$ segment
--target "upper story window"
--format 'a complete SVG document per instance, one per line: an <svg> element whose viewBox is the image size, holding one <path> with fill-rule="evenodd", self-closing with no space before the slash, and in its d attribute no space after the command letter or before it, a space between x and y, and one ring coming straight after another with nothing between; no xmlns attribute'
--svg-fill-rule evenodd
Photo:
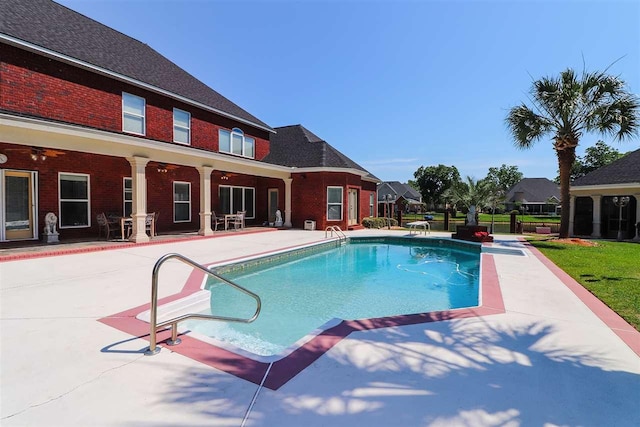
<svg viewBox="0 0 640 427"><path fill-rule="evenodd" d="M220 129L219 132L219 151L233 154L245 157L254 158L255 156L255 141L252 137L245 136L243 131L238 128L233 128L231 132L226 130Z"/></svg>
<svg viewBox="0 0 640 427"><path fill-rule="evenodd" d="M173 108L173 138L174 142L186 144L190 144L190 133L191 117L190 113L176 108Z"/></svg>
<svg viewBox="0 0 640 427"><path fill-rule="evenodd" d="M123 131L141 135L145 135L145 99L140 97L123 92L122 97L122 107L123 117L122 121L123 125Z"/></svg>

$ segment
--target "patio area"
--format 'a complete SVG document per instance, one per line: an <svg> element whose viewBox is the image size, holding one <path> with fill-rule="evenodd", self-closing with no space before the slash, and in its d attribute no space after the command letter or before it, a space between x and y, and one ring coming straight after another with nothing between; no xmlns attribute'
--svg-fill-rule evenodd
<svg viewBox="0 0 640 427"><path fill-rule="evenodd" d="M0 423L4 426L82 425L103 426L167 426L171 425L260 426L514 426L523 425L640 426L640 334L584 292L537 253L512 236L497 236L493 246L525 249L526 257L497 252L492 254L504 306L504 313L353 332L277 390L262 387L184 356L166 347L155 357L144 356L148 341L103 324L97 320L150 302L151 268L161 256L175 251L204 265L324 240L324 231L258 229L221 233L205 238L193 235L160 236L149 244L135 245L124 242L75 242L53 247L0 249L1 332L0 351ZM160 299L178 293L190 277L191 268L171 261L164 266L160 279ZM346 235L409 235L407 230L360 230ZM451 233L434 232L412 238L450 237Z"/></svg>

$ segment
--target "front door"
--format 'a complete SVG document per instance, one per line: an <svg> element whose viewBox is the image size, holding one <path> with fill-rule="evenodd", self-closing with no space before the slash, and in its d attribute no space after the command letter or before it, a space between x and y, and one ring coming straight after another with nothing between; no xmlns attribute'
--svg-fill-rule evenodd
<svg viewBox="0 0 640 427"><path fill-rule="evenodd" d="M272 224L275 220L275 215L278 208L278 188L268 189L268 222Z"/></svg>
<svg viewBox="0 0 640 427"><path fill-rule="evenodd" d="M357 189L348 189L348 225L354 225L358 223L358 193Z"/></svg>
<svg viewBox="0 0 640 427"><path fill-rule="evenodd" d="M13 240L30 239L35 237L34 212L35 203L34 199L33 182L33 174L30 172L16 171L5 171L4 176L4 183L3 194L5 210L3 227L5 240Z"/></svg>

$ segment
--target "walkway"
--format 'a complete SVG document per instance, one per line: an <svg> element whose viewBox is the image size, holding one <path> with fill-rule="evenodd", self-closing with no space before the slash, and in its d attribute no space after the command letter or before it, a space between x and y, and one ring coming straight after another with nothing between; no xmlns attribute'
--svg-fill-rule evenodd
<svg viewBox="0 0 640 427"><path fill-rule="evenodd" d="M151 269L158 257L174 251L206 264L325 239L322 231L285 230L260 233L227 235L184 241L0 262L1 336L0 348L1 426L85 425L98 426L301 426L509 426L528 425L640 426L640 356L582 302L570 288L536 256L493 255L506 313L487 316L354 332L279 389L270 391L164 348L158 356L146 357L142 353L149 343L101 323L99 319L149 302ZM168 263L163 269L160 298L179 292L192 271L178 263ZM364 231L347 232L351 235L385 234L406 235L407 231ZM497 246L523 246L511 237L500 237ZM633 342L640 344L640 333L625 331Z"/></svg>

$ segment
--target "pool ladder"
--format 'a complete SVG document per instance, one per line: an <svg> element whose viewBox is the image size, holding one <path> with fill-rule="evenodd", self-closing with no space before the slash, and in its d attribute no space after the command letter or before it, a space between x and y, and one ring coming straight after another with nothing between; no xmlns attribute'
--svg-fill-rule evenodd
<svg viewBox="0 0 640 427"><path fill-rule="evenodd" d="M347 237L338 225L333 225L331 226L327 226L325 230L325 238L327 238L330 231L331 234L330 237L333 237L334 233L337 235L341 244L346 243L348 238Z"/></svg>
<svg viewBox="0 0 640 427"><path fill-rule="evenodd" d="M150 317L150 343L149 348L145 351L145 355L155 355L161 350L157 345L157 338L156 333L158 329L170 325L172 330L171 335L171 339L165 342L171 346L180 344L181 340L177 336L177 326L179 322L189 319L196 319L246 323L250 323L256 320L261 310L261 300L259 296L252 292L222 277L199 264L182 255L175 253L171 253L165 255L158 260L153 268L152 277L152 287ZM158 277L160 268L164 263L171 259L176 259L197 269L250 296L255 299L257 305L255 313L249 318L239 318L209 315L194 313L185 314L159 323L157 321Z"/></svg>

